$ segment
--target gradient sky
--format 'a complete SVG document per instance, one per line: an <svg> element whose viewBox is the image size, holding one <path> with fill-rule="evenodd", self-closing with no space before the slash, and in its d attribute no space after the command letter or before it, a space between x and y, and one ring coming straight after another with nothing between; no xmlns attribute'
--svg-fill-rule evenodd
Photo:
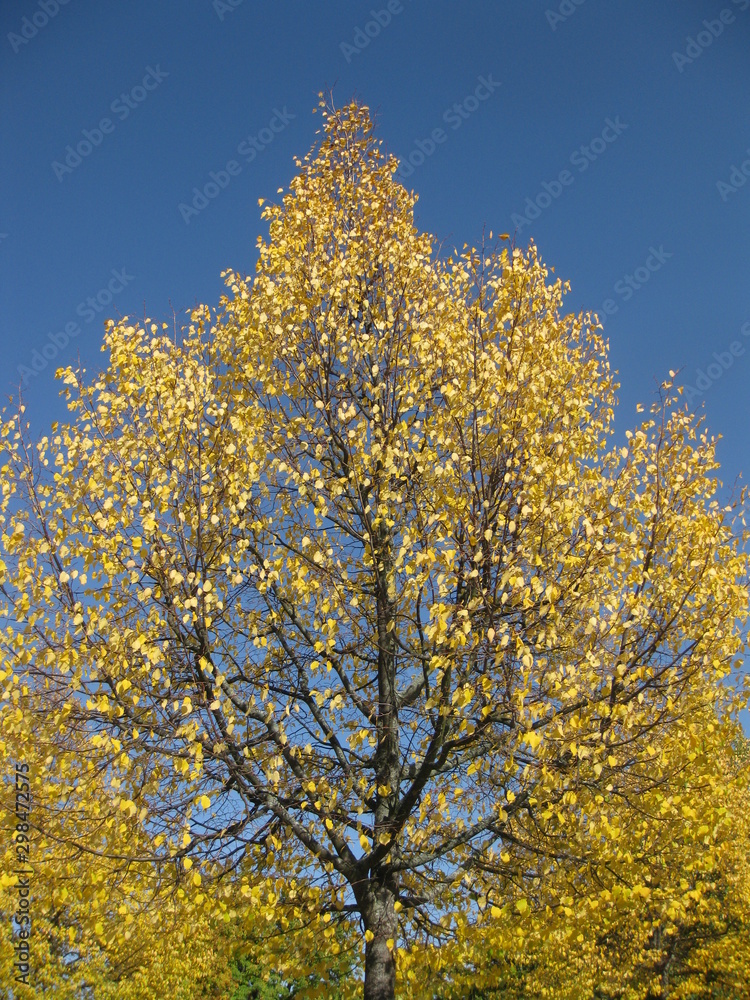
<svg viewBox="0 0 750 1000"><path fill-rule="evenodd" d="M680 369L695 409L704 405L710 431L724 435L718 447L725 487L750 476L750 280L750 0L523 0L324 2L233 0L8 0L0 10L2 100L2 205L0 209L0 269L3 402L23 380L30 421L39 433L65 412L54 378L54 367L81 359L89 369L99 367L104 318L126 314L166 320L199 302L218 303L223 268L252 273L261 222L258 198L272 199L294 174L293 156L303 156L315 141L317 92L332 85L337 105L355 96L370 106L388 150L413 162L406 184L418 191L417 222L451 247L480 241L483 227L537 242L543 259L573 286L566 307L599 309L619 377L618 439L636 422L635 403L649 404L669 369ZM209 184L210 199L195 193Z"/></svg>

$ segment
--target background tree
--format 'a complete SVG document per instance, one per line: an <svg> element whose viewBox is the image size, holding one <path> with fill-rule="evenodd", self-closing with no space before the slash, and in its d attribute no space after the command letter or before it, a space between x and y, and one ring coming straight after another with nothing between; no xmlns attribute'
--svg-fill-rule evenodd
<svg viewBox="0 0 750 1000"><path fill-rule="evenodd" d="M150 321L107 325L108 368L93 379L64 370L72 419L32 446L17 414L3 423L4 658L11 672L44 693L38 709L49 729L85 735L87 757L117 792L110 808L134 813L151 843L146 858L165 881L179 879L196 912L242 918L226 880L242 865L244 896L258 918L295 933L301 955L328 941L331 964L344 960L337 934L362 927L365 1000L394 997L398 956L408 970L408 946L461 942L513 914L520 929L563 882L576 887L569 910L587 914L591 892L639 872L643 826L623 821L633 803L698 780L706 759L684 747L685 733L699 735L714 704L722 724L739 702L728 680L743 648L747 562L727 509L717 503L713 444L664 383L663 397L623 449L612 445L614 384L593 318L560 314L564 286L549 277L535 250L472 248L445 258L413 222L415 197L393 180L397 162L379 149L366 108L352 104L339 111L323 106L324 134L279 204L264 209L270 228L253 280L230 271L218 314L199 306L183 336L170 337ZM280 974L297 974L290 943ZM659 853L666 841L654 832L648 850ZM674 860L689 863L692 845Z"/></svg>
<svg viewBox="0 0 750 1000"><path fill-rule="evenodd" d="M242 904L241 879L236 873L223 881L221 889L223 904L206 914L189 870L169 879L152 860L149 836L137 814L103 779L86 747L87 739L68 730L49 732L42 728L46 717L43 692L23 691L20 677L9 677L6 705L0 716L0 772L5 778L2 799L2 874L0 878L0 998L18 1000L44 995L62 1000L147 1000L166 995L181 1000L287 1000L301 993L340 1000L335 982L350 970L331 961L328 950L295 956L301 970L294 980L276 974L278 950L286 949L283 930L272 921L258 920L252 908ZM18 894L16 887L18 869L31 867L31 981L28 988L16 979ZM16 843L26 846L24 824L14 815L14 771L21 757L32 796L31 822L45 833L32 837L30 855L18 858ZM339 936L337 940L352 965L352 944Z"/></svg>
<svg viewBox="0 0 750 1000"><path fill-rule="evenodd" d="M609 885L546 885L547 907L538 907L525 923L522 940L512 920L502 919L440 949L419 951L410 956L407 976L411 996L458 1000L481 1000L544 997L566 1000L728 1000L744 996L750 956L750 834L747 741L740 733L715 726L707 717L701 739L692 745L708 758L699 785L685 780L666 797L658 793L631 805L627 819L645 834L640 854L633 851L634 837L621 844L621 851L634 853ZM665 842L658 852L649 851L655 833ZM612 852L609 864L617 867L617 851Z"/></svg>
<svg viewBox="0 0 750 1000"><path fill-rule="evenodd" d="M51 731L44 728L45 713L33 690L2 670L9 696L0 715L0 773L4 778L2 786L0 905L0 998L12 1000L50 996L58 1000L147 1000L164 994L179 1000L195 1000L199 995L224 1000L232 982L229 967L231 944L218 919L203 921L183 889L186 879L167 879L150 860L150 841L133 809L127 807L98 769L95 756L87 753L87 736L70 729ZM16 979L19 936L17 875L21 869L31 869L30 882L30 954L31 975L28 987ZM32 833L29 855L17 853L17 844L25 846L23 826L15 814L14 772L17 761L24 763L31 794L30 823L44 834Z"/></svg>

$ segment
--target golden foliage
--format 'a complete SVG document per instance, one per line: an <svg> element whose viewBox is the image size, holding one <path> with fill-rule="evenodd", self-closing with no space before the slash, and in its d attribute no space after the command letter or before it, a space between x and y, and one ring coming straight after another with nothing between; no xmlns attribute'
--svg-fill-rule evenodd
<svg viewBox="0 0 750 1000"><path fill-rule="evenodd" d="M566 925L614 927L625 902L676 924L687 919L689 892L665 873L707 873L722 851L713 808L711 747L742 700L732 679L745 646L747 560L736 528L746 497L725 508L717 501L715 446L666 382L650 415L621 448L612 443L616 387L592 316L561 314L564 283L551 281L535 247L469 248L447 257L413 223L415 197L392 179L398 164L374 140L367 108L324 109L324 133L279 204L263 208L270 228L253 279L229 270L219 310L197 307L183 336L127 318L106 328L107 369L93 378L62 369L71 418L33 445L23 431L23 408L2 422L2 662L4 738L25 744L36 727L55 745L34 780L55 785L60 804L84 782L86 811L67 820L52 805L39 814L40 848L59 837L60 863L100 842L80 904L96 916L113 898L169 921L189 906L193 922L242 915L292 933L302 951L329 941L336 962L337 933L363 918L367 998L392 994L396 964L407 982L412 944L464 954L509 923L520 937L547 934L539 918L564 914ZM107 923L112 942L125 931Z"/></svg>

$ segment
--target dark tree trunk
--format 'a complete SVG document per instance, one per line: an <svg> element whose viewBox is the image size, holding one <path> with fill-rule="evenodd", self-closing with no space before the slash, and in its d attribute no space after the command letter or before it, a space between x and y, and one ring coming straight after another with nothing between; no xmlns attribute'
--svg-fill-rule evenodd
<svg viewBox="0 0 750 1000"><path fill-rule="evenodd" d="M365 929L373 934L373 939L366 943L364 1000L394 1000L396 979L395 955L398 930L398 919L394 908L395 896L389 886L375 885L368 890L366 903L363 914Z"/></svg>
<svg viewBox="0 0 750 1000"><path fill-rule="evenodd" d="M377 748L375 758L377 785L389 788L384 794L379 789L374 813L374 848L378 849L381 833L389 834L391 816L398 799L400 760L398 711L396 683L396 639L395 602L389 594L389 586L392 569L391 541L388 528L382 523L372 532L376 582L378 650L378 673ZM396 979L395 952L398 933L398 917L394 907L397 896L397 886L394 880L375 866L369 870L369 884L365 887L359 902L365 929L373 935L372 940L366 942L364 1000L394 1000Z"/></svg>

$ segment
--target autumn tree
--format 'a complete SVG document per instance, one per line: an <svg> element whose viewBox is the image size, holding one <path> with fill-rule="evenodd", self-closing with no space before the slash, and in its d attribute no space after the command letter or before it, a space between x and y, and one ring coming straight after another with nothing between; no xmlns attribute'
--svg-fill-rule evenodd
<svg viewBox="0 0 750 1000"><path fill-rule="evenodd" d="M397 163L375 140L367 108L352 104L339 110L323 105L323 133L280 202L262 210L271 228L252 278L229 270L219 308L197 307L186 330L171 334L150 321L107 324L108 367L99 375L63 369L71 419L32 445L20 411L2 423L4 675L10 700L24 685L38 694L35 711L50 731L85 735L85 757L115 791L111 810L131 816L150 846L138 856L188 892L195 912L241 920L243 907L223 887L241 871L244 904L271 928L288 933L278 970L296 978L295 957L327 944L334 965L361 927L365 1000L391 1000L400 980L408 990L412 950L477 940L510 917L519 932L550 904L584 915L593 890L648 892L640 826L626 821L633 804L660 795L671 817L681 781L699 782L705 759L690 749L714 707L723 725L739 702L731 678L744 646L747 562L735 524L745 495L726 508L718 502L714 445L667 381L648 419L618 448L612 440L616 387L594 316L561 314L564 284L550 277L533 244L526 252L501 242L448 256L413 223L416 197L394 180ZM656 815L648 818L651 858L665 850ZM696 846L686 841L674 862L689 864ZM85 852L86 842L69 827L66 839Z"/></svg>
<svg viewBox="0 0 750 1000"><path fill-rule="evenodd" d="M44 695L11 678L0 721L0 999L28 1000L41 994L62 1000L146 1000L166 995L177 1000L283 1000L298 995L303 985L308 995L340 1000L330 983L346 975L354 961L351 944L339 933L342 961L331 963L328 942L300 957L301 971L296 979L274 974L284 932L250 907L234 910L242 896L241 872L230 873L211 891L215 904L207 913L198 894L199 876L185 863L169 878L153 857L142 816L121 796L97 758L86 752L86 732L47 729ZM20 930L31 931L31 976L18 975ZM19 919L18 873L30 873L30 919ZM31 810L24 801L22 819L14 813L15 788L30 792ZM29 821L41 834L28 833ZM21 763L20 776L15 780L16 764Z"/></svg>
<svg viewBox="0 0 750 1000"><path fill-rule="evenodd" d="M50 716L27 684L15 684L12 675L0 717L0 774L3 780L0 813L0 999L27 1000L43 995L60 1000L144 1000L167 995L177 1000L224 1000L232 983L230 964L233 945L220 920L203 921L195 912L194 899L182 888L189 877L166 879L152 862L150 844L133 809L124 803L96 758L86 752L87 734L71 728L50 730L43 725ZM30 975L23 976L18 965L20 931L30 932ZM25 922L19 908L18 875L26 872L30 901ZM30 791L31 808L22 803L27 819L19 819L14 810L16 787ZM20 763L23 781L15 781L16 763ZM221 992L206 991L215 984ZM27 832L29 826L44 833Z"/></svg>
<svg viewBox="0 0 750 1000"><path fill-rule="evenodd" d="M620 810L620 819L633 826L631 834L606 844L607 863L598 844L587 847L598 863L584 884L570 878L571 871L552 873L545 886L546 906L537 906L524 923L522 937L509 916L473 929L458 941L409 956L409 996L439 1000L520 1000L531 997L564 1000L734 1000L744 995L750 959L750 776L747 740L735 729L715 726L708 716L700 734L685 732L688 753L705 755L700 770L671 781L668 793L658 788ZM614 877L603 881L595 869L609 870Z"/></svg>

